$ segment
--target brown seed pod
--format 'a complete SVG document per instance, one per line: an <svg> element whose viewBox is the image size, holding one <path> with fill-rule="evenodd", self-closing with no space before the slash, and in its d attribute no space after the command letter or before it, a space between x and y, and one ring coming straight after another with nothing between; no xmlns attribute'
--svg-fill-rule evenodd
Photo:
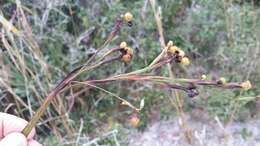
<svg viewBox="0 0 260 146"><path fill-rule="evenodd" d="M133 49L129 47L126 47L125 49L127 54L133 55Z"/></svg>
<svg viewBox="0 0 260 146"><path fill-rule="evenodd" d="M138 127L140 122L140 120L137 115L133 115L133 117L132 115L129 121L130 125L134 127Z"/></svg>
<svg viewBox="0 0 260 146"><path fill-rule="evenodd" d="M121 61L128 62L132 59L130 58L132 58L130 54L127 54L123 55L121 59L123 60Z"/></svg>

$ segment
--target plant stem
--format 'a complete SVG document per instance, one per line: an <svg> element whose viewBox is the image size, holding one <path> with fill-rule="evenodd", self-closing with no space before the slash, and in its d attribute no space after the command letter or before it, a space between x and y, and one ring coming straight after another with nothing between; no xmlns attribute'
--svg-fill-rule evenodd
<svg viewBox="0 0 260 146"><path fill-rule="evenodd" d="M89 71L94 69L98 67L103 64L111 62L117 60L121 58L121 56L116 56L118 57L111 58L95 64L89 67L87 67L84 65L77 68L72 71L57 85L45 99L42 105L41 106L29 122L26 126L22 131L23 134L27 137L40 118L46 110L49 105L54 98L58 95L63 88L64 88L81 73L84 71Z"/></svg>

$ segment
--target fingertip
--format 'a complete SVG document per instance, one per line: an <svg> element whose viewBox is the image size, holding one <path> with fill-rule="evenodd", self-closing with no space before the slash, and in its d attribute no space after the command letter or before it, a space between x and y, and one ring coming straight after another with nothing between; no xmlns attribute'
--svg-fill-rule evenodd
<svg viewBox="0 0 260 146"><path fill-rule="evenodd" d="M34 136L36 132L34 127L27 137L27 139L32 139Z"/></svg>
<svg viewBox="0 0 260 146"><path fill-rule="evenodd" d="M27 141L26 137L22 134L17 132L12 132L14 133L11 133L5 136L0 142L0 146L27 146Z"/></svg>
<svg viewBox="0 0 260 146"><path fill-rule="evenodd" d="M34 140L30 140L28 143L28 146L41 146L43 145L38 142Z"/></svg>
<svg viewBox="0 0 260 146"><path fill-rule="evenodd" d="M5 113L0 113L0 120L2 124L0 126L1 130L2 129L4 130L0 131L0 138L9 134L13 132L21 132L23 129L28 123L27 121L21 118L17 117L16 116ZM35 128L34 128L27 137L27 139L32 139L35 134Z"/></svg>

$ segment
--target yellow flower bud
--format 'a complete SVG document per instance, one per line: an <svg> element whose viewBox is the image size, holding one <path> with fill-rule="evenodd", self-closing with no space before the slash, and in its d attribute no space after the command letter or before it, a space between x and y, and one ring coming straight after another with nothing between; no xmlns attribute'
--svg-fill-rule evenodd
<svg viewBox="0 0 260 146"><path fill-rule="evenodd" d="M127 43L124 41L120 43L120 48L126 48L127 47Z"/></svg>
<svg viewBox="0 0 260 146"><path fill-rule="evenodd" d="M202 80L206 80L207 77L204 73L201 77Z"/></svg>
<svg viewBox="0 0 260 146"><path fill-rule="evenodd" d="M218 81L219 84L226 84L226 79L224 77L220 77Z"/></svg>
<svg viewBox="0 0 260 146"><path fill-rule="evenodd" d="M248 80L246 81L241 83L240 85L243 90L248 90L252 88L252 85L250 81Z"/></svg>
<svg viewBox="0 0 260 146"><path fill-rule="evenodd" d="M168 48L168 52L172 54L176 53L177 50L178 52L179 48L175 46L172 46Z"/></svg>
<svg viewBox="0 0 260 146"><path fill-rule="evenodd" d="M170 40L167 44L167 47L169 47L173 46L173 41Z"/></svg>
<svg viewBox="0 0 260 146"><path fill-rule="evenodd" d="M122 56L122 61L127 62L129 62L131 59L131 55L130 54L126 54Z"/></svg>
<svg viewBox="0 0 260 146"><path fill-rule="evenodd" d="M138 127L140 122L140 119L135 115L131 117L129 121L130 124L134 127Z"/></svg>
<svg viewBox="0 0 260 146"><path fill-rule="evenodd" d="M127 53L128 54L133 55L133 49L129 47L126 47L125 49Z"/></svg>
<svg viewBox="0 0 260 146"><path fill-rule="evenodd" d="M132 21L133 17L133 15L129 12L128 12L124 14L124 20L128 22Z"/></svg>
<svg viewBox="0 0 260 146"><path fill-rule="evenodd" d="M185 52L182 50L180 49L178 50L179 54L177 54L181 57L184 57L185 56Z"/></svg>
<svg viewBox="0 0 260 146"><path fill-rule="evenodd" d="M190 63L189 59L187 57L183 57L181 60L181 64L184 65L189 65Z"/></svg>

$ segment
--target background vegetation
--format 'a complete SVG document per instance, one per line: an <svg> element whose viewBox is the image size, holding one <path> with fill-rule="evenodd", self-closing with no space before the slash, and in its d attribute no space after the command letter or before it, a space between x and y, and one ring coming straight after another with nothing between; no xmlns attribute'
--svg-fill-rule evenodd
<svg viewBox="0 0 260 146"><path fill-rule="evenodd" d="M104 66L93 72L82 75L80 79L93 78L99 78L116 74L128 72L139 69L147 65L161 52L157 25L151 5L149 0L136 0L132 1L116 0L20 0L1 0L0 5L0 13L20 30L25 32L26 38L20 38L7 31L0 25L1 31L1 37L0 47L2 51L0 55L0 111L14 114L29 120L32 115L42 103L46 95L67 73L86 61L105 40L112 28L116 19L123 13L130 11L134 16L133 27L123 26L118 35L106 48L108 49L125 41L134 48L134 59L129 63L117 62ZM255 88L242 93L238 90L228 90L205 88L201 88L201 94L192 100L180 92L183 114L188 115L199 110L199 116L206 116L212 119L217 115L224 124L233 121L246 122L253 118L258 118L259 100L256 98L260 91L259 65L260 45L260 2L256 0L158 0L155 6L161 14L165 40L171 40L186 52L191 60L190 67L172 66L175 77L200 78L202 74L207 74L212 79L223 76L229 81L239 82L250 79ZM91 142L101 145L125 145L129 144L128 135L137 128L130 126L129 118L136 115L132 110L121 106L119 101L100 90L83 87L81 88L72 88L55 99L37 126L38 138L41 142L47 145L85 144ZM130 101L135 105L139 105L141 99L145 100L145 107L138 116L141 125L136 129L143 131L152 121L167 120L180 115L174 106L175 98L168 90L163 90L151 84L143 84L135 82L120 82L101 86L106 90L114 93ZM167 67L157 70L153 73L169 77Z"/></svg>

